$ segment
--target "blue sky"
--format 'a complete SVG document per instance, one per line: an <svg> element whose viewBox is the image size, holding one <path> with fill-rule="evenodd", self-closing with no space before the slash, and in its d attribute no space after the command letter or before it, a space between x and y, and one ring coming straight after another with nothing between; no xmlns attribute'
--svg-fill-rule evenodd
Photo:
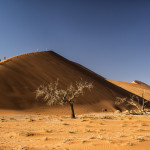
<svg viewBox="0 0 150 150"><path fill-rule="evenodd" d="M51 49L69 59L77 62L99 74L109 79L130 82L134 80L139 80L150 84L150 71L149 67L150 61L150 0L0 0L0 57L2 60L4 56L9 57L17 55L36 51L37 49L42 50Z"/></svg>

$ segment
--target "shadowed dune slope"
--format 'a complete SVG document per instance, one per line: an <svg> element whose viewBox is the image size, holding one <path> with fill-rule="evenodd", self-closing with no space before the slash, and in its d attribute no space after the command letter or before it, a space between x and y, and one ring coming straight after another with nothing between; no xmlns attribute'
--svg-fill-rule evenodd
<svg viewBox="0 0 150 150"><path fill-rule="evenodd" d="M86 108L95 111L101 111L102 106L109 109L107 110L115 110L114 105L114 101L117 96L124 96L128 97L131 93L127 91L122 88L115 85L99 75L76 63L70 61L52 51L47 51L43 52L39 52L31 53L13 57L1 62L0 63L0 109L24 109L31 108L36 105L35 98L35 91L39 85L48 82L55 80L59 78L61 85L65 88L69 84L81 79L94 82L94 88L91 92L87 92L82 96L77 99L76 105L85 106L90 106Z"/></svg>

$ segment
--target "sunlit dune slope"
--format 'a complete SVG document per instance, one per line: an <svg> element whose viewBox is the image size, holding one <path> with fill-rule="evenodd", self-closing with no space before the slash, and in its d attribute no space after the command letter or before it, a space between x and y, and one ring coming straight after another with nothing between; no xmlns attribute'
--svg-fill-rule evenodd
<svg viewBox="0 0 150 150"><path fill-rule="evenodd" d="M147 85L141 82L133 83L135 82L131 83L118 81L110 80L108 80L114 84L116 84L116 85L121 87L133 93L134 93L139 96L142 97L142 93L144 97L144 98L148 100L150 100L150 86Z"/></svg>
<svg viewBox="0 0 150 150"><path fill-rule="evenodd" d="M4 61L0 62L0 108L5 109L18 109L31 108L36 105L35 98L35 91L39 85L48 82L53 81L59 78L61 84L64 88L71 83L81 79L93 82L95 88L90 92L86 91L86 93L78 98L76 104L82 106L82 108L87 109L93 111L101 111L102 108L106 108L109 110L115 110L114 105L114 101L117 96L129 96L131 93L111 83L101 76L76 63L70 61L52 51L47 51L43 52L37 52L13 57Z"/></svg>

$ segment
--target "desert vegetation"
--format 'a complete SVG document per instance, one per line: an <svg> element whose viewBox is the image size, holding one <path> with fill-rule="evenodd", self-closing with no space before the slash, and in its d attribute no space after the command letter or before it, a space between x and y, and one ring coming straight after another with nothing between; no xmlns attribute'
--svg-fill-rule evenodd
<svg viewBox="0 0 150 150"><path fill-rule="evenodd" d="M115 103L117 106L122 105L123 105L127 106L128 110L128 112L134 114L132 113L137 114L142 114L140 115L145 114L147 113L145 112L147 112L145 108L146 108L146 104L150 102L149 101L145 99L144 98L144 94L142 94L142 99L140 102L140 98L137 96L133 94L134 95L130 96L130 98L123 97L125 98L120 97L116 97L116 99ZM133 109L130 109L131 108Z"/></svg>
<svg viewBox="0 0 150 150"><path fill-rule="evenodd" d="M80 81L76 81L76 84L72 84L65 89L62 89L59 82L59 79L57 79L57 80L46 85L40 85L40 86L36 91L36 99L41 100L47 104L48 105L52 105L57 104L64 105L66 103L70 105L72 114L71 113L71 118L75 118L74 108L73 105L74 103L80 95L84 93L84 89L89 89L93 88L93 84L94 83L81 80Z"/></svg>

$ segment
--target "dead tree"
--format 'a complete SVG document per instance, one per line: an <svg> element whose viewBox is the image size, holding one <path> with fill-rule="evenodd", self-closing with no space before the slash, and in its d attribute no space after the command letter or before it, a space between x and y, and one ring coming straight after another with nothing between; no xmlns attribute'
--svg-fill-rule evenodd
<svg viewBox="0 0 150 150"><path fill-rule="evenodd" d="M89 89L93 88L93 83L81 80L82 81L77 81L75 85L71 84L68 88L64 89L61 88L59 82L58 78L57 81L49 83L50 84L44 85L40 85L40 86L36 91L36 98L37 100L41 100L48 105L52 105L57 104L64 105L66 103L70 105L71 110L72 114L71 113L71 118L75 118L74 108L73 105L76 100L76 98L84 93L84 89Z"/></svg>
<svg viewBox="0 0 150 150"><path fill-rule="evenodd" d="M129 98L125 98L117 97L115 103L116 105L120 105L133 106L136 108L137 108L138 113L142 114L147 112L145 112L146 103L150 102L144 99L144 93L142 93L142 101L141 102L143 103L140 103L140 100L138 96L134 95L133 95Z"/></svg>

